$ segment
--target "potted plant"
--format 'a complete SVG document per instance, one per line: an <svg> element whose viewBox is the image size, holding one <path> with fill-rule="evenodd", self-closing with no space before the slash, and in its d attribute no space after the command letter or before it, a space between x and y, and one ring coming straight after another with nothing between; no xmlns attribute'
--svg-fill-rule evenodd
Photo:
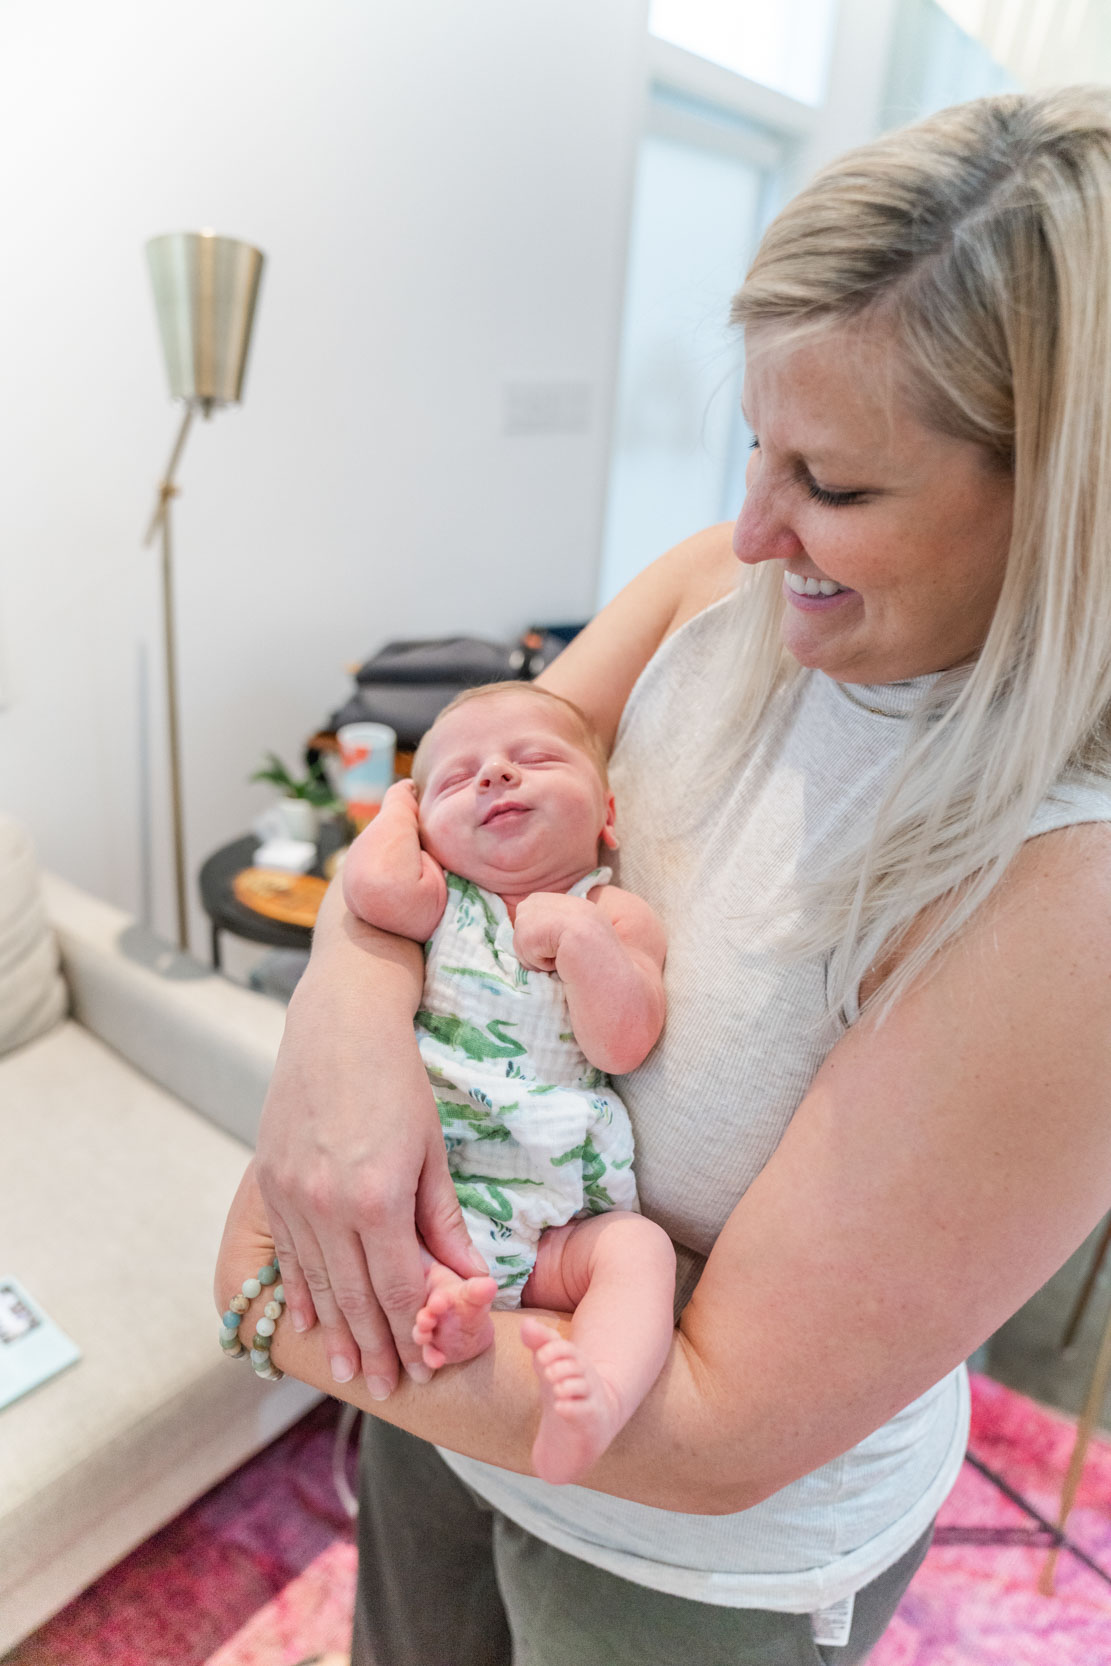
<svg viewBox="0 0 1111 1666"><path fill-rule="evenodd" d="M321 813L342 810L342 804L336 797L319 760L315 758L302 778L295 777L274 752L267 752L265 765L251 774L250 781L265 781L277 788L282 796L279 808L287 837L315 842Z"/></svg>

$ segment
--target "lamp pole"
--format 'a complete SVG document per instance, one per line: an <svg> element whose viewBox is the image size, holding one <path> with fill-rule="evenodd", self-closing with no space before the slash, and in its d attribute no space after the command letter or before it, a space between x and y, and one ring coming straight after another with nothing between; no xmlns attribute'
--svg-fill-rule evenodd
<svg viewBox="0 0 1111 1666"><path fill-rule="evenodd" d="M171 500L180 493L174 478L194 415L195 405L189 401L159 488L159 499L144 540L147 548L161 528L161 570L168 743L177 935L179 948L188 950L188 924L184 842L183 802L181 768L171 524Z"/></svg>
<svg viewBox="0 0 1111 1666"><path fill-rule="evenodd" d="M195 412L199 408L207 419L214 408L240 400L264 255L250 244L205 231L198 233L171 233L148 241L147 255L172 396L184 401L184 415L159 487L158 499L143 542L148 547L160 530L164 645L175 900L178 944L183 951L188 949L188 922L171 524L171 504L177 494L176 473Z"/></svg>

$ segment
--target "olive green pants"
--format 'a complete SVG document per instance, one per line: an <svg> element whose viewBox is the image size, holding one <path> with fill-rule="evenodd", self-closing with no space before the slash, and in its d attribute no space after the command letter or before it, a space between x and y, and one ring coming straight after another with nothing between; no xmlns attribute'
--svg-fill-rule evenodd
<svg viewBox="0 0 1111 1666"><path fill-rule="evenodd" d="M898 1562L857 1594L850 1637L842 1648L814 1644L809 1616L720 1607L661 1593L596 1568L535 1538L482 1501L454 1475L431 1445L366 1416L361 1444L358 1585L351 1666L853 1666L867 1659L928 1549L932 1528Z"/></svg>

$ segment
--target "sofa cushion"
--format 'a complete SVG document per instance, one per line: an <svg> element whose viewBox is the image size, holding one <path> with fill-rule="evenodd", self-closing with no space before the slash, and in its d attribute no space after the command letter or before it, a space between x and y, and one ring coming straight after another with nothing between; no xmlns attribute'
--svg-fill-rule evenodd
<svg viewBox="0 0 1111 1666"><path fill-rule="evenodd" d="M238 1138L252 1145L285 1022L285 1008L273 999L234 984L222 975L196 965L197 977L162 977L127 952L126 939L134 922L118 908L49 873L43 876L47 911L59 944L74 1018L153 1080Z"/></svg>
<svg viewBox="0 0 1111 1666"><path fill-rule="evenodd" d="M15 819L0 813L0 1055L51 1030L64 1016L67 1002L66 987L58 969L58 950L47 920L32 843L25 829Z"/></svg>
<svg viewBox="0 0 1111 1666"><path fill-rule="evenodd" d="M107 1565L268 1440L318 1396L290 1378L276 1386L259 1382L245 1361L229 1362L220 1350L211 1279L225 1213L248 1158L249 1149L131 1068L117 1053L72 1021L0 1061L0 1148L9 1177L0 1214L0 1274L14 1274L83 1352L76 1364L0 1411L0 1653ZM151 1320L157 1317L164 1346L150 1345Z"/></svg>

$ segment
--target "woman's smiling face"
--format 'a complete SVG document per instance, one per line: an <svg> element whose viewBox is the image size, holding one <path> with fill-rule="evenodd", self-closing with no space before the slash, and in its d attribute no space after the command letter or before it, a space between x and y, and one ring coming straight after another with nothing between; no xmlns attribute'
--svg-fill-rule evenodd
<svg viewBox="0 0 1111 1666"><path fill-rule="evenodd" d="M756 436L747 474L748 492L732 536L735 554L746 565L775 560L784 564L783 643L800 663L849 682L883 684L958 665L974 657L984 641L1001 590L1010 538L1013 490L1011 477L978 445L942 434L919 421L901 390L893 347L884 339L830 333L778 346L772 325L750 330L744 397L746 417Z"/></svg>

